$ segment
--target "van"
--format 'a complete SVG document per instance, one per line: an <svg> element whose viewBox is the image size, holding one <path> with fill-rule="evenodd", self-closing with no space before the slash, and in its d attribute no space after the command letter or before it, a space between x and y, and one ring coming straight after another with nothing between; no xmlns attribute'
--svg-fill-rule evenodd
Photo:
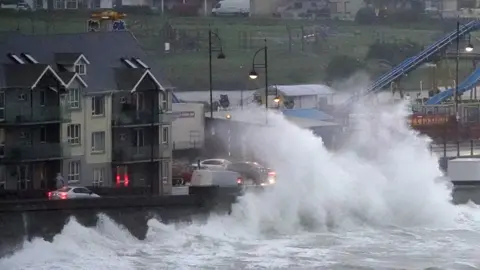
<svg viewBox="0 0 480 270"><path fill-rule="evenodd" d="M195 170L192 174L190 186L207 186L230 187L237 187L243 185L243 180L240 174L236 172L229 171L209 170L205 170L201 169L199 170Z"/></svg>
<svg viewBox="0 0 480 270"><path fill-rule="evenodd" d="M250 1L248 0L224 0L219 2L218 2L212 10L212 16L239 16L248 17L250 14Z"/></svg>

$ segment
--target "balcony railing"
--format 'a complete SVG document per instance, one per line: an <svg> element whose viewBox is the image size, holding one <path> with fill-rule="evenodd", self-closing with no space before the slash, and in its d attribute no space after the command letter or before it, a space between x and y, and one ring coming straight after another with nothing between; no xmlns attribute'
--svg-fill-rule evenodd
<svg viewBox="0 0 480 270"><path fill-rule="evenodd" d="M69 156L69 148L67 144L59 143L44 143L46 144L24 145L8 145L0 147L0 160L4 161L17 162L33 160L52 160L65 158Z"/></svg>
<svg viewBox="0 0 480 270"><path fill-rule="evenodd" d="M43 123L48 122L65 122L70 120L70 113L61 107L57 106L51 106L49 107L33 108L27 107L7 108L5 112L5 117L2 122L0 118L0 123L9 124L19 125L26 124Z"/></svg>
<svg viewBox="0 0 480 270"><path fill-rule="evenodd" d="M148 161L152 160L152 146L145 146L141 147L113 147L112 162L139 162ZM162 147L167 147L169 146L157 145L153 146L153 159L158 160L161 156L159 150L162 150Z"/></svg>
<svg viewBox="0 0 480 270"><path fill-rule="evenodd" d="M128 112L123 112L119 113L117 117L113 117L112 126L116 127L142 125L147 125L156 124L167 123L171 123L172 119L172 115L170 113L162 114L156 113L152 116L152 112L147 111L139 112L133 111Z"/></svg>

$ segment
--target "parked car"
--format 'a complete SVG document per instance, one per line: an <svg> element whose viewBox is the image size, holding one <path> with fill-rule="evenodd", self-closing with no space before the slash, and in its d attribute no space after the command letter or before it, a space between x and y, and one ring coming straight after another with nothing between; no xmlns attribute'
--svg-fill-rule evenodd
<svg viewBox="0 0 480 270"><path fill-rule="evenodd" d="M84 187L76 186L66 186L54 191L48 192L48 198L51 200L58 200L75 199L96 198L100 198L100 196L92 191Z"/></svg>
<svg viewBox="0 0 480 270"><path fill-rule="evenodd" d="M199 164L197 163L192 164L191 166L197 169L200 164L200 168L214 170L225 170L228 165L232 163L231 162L227 160L223 159L207 159L199 162Z"/></svg>
<svg viewBox="0 0 480 270"><path fill-rule="evenodd" d="M226 170L231 171L237 172L241 175L243 179L245 184L262 185L268 185L275 184L276 180L276 173L272 170L263 166L256 162L244 161L246 162L238 162L232 163L227 166Z"/></svg>
<svg viewBox="0 0 480 270"><path fill-rule="evenodd" d="M212 15L215 16L239 16L248 17L250 14L250 1L248 0L225 0L218 2L212 10Z"/></svg>

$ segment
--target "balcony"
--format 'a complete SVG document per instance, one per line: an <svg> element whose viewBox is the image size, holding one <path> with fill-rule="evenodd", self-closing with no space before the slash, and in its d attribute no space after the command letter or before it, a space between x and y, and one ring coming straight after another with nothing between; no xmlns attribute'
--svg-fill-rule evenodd
<svg viewBox="0 0 480 270"><path fill-rule="evenodd" d="M62 108L57 106L51 106L49 107L33 108L27 107L7 108L5 112L5 116L3 121L0 121L0 125L27 125L40 124L55 123L68 122L70 119L70 113Z"/></svg>
<svg viewBox="0 0 480 270"><path fill-rule="evenodd" d="M152 160L152 146L144 146L142 147L114 147L112 157L112 162L117 163L129 163L148 162ZM153 160L157 162L160 158L160 151L161 147L167 147L169 146L157 145L153 145Z"/></svg>
<svg viewBox="0 0 480 270"><path fill-rule="evenodd" d="M68 157L69 153L69 149L68 145L60 143L46 143L44 144L37 144L29 146L25 145L21 145L11 146L7 145L0 148L0 162L17 162L36 161L57 160L62 159Z"/></svg>
<svg viewBox="0 0 480 270"><path fill-rule="evenodd" d="M144 126L153 125L158 125L162 123L171 123L172 119L172 115L168 113L166 114L154 114L152 117L152 113L147 111L139 112L133 111L128 112L122 112L117 115L113 117L112 123L112 127L125 127Z"/></svg>

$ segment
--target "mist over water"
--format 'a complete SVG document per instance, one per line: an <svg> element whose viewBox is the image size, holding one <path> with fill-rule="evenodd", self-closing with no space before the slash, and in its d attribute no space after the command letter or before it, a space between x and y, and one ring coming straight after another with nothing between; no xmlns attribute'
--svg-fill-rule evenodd
<svg viewBox="0 0 480 270"><path fill-rule="evenodd" d="M267 126L244 130L248 148L277 172L277 186L263 193L246 195L235 205L231 216L212 216L205 222L196 221L190 224L165 225L154 219L150 220L147 239L143 241L135 239L106 216L102 216L97 228L83 228L73 218L51 244L36 238L11 257L0 260L0 269L247 269L309 267L347 269L358 267L419 269L434 266L450 269L478 269L480 262L480 211L476 205L455 206L451 204L451 187L437 178L443 175L438 167L437 158L428 152L428 138L419 136L406 125L407 110L404 104L386 107L360 106L356 111L358 115L355 132L340 150L334 152L326 150L321 139L289 122L281 114L269 113ZM232 119L265 121L266 116L260 109L232 113Z"/></svg>

